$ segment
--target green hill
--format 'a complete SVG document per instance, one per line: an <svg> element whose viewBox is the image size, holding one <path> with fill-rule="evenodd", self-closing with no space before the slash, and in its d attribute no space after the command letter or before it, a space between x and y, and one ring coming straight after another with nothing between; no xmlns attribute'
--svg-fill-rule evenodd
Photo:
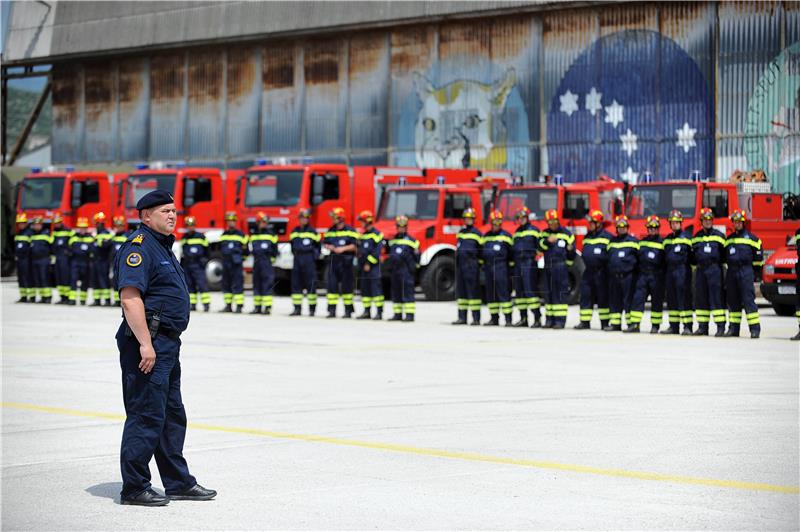
<svg viewBox="0 0 800 532"><path fill-rule="evenodd" d="M31 92L8 87L7 118L7 144L9 152L12 150L23 129L25 124L39 97L39 93ZM48 98L36 122L20 155L25 153L42 145L50 143L52 123L52 106L51 97Z"/></svg>

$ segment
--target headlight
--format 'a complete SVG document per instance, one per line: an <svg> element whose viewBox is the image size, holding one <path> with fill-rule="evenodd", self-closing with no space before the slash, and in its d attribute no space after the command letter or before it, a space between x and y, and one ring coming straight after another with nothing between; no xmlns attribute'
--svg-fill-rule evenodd
<svg viewBox="0 0 800 532"><path fill-rule="evenodd" d="M764 268L764 273L768 275L772 275L775 273L775 269L774 265L766 265Z"/></svg>

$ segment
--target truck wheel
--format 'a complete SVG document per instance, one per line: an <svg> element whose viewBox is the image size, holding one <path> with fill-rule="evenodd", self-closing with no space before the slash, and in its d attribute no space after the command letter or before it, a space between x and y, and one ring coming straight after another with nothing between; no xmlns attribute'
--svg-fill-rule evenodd
<svg viewBox="0 0 800 532"><path fill-rule="evenodd" d="M217 251L211 253L209 261L206 263L205 270L207 286L210 291L217 291L221 290L221 285L223 266L221 253Z"/></svg>
<svg viewBox="0 0 800 532"><path fill-rule="evenodd" d="M772 305L774 310L777 315L782 316L793 316L795 313L795 307L791 305L785 304L773 303Z"/></svg>
<svg viewBox="0 0 800 532"><path fill-rule="evenodd" d="M434 301L449 301L455 299L455 261L453 257L448 255L442 255L434 258L428 266L424 270L421 281L421 286L427 300Z"/></svg>
<svg viewBox="0 0 800 532"><path fill-rule="evenodd" d="M573 264L569 269L569 288L570 290L568 298L568 305L577 305L580 301L580 290L581 280L585 269L585 265L580 257L577 256Z"/></svg>

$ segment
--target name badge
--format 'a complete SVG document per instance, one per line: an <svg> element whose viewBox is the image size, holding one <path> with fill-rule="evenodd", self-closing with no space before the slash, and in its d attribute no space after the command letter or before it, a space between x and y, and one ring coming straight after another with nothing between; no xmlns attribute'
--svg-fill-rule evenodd
<svg viewBox="0 0 800 532"><path fill-rule="evenodd" d="M306 238L305 237L302 241L303 245L307 245L306 246L310 244L310 239Z"/></svg>
<svg viewBox="0 0 800 532"><path fill-rule="evenodd" d="M560 247L564 248L566 245L565 241L563 240L558 240L558 247Z"/></svg>
<svg viewBox="0 0 800 532"><path fill-rule="evenodd" d="M230 242L228 245L229 249L233 249L235 246L233 242Z"/></svg>
<svg viewBox="0 0 800 532"><path fill-rule="evenodd" d="M625 251L619 251L618 253L618 257L623 258L625 257Z"/></svg>
<svg viewBox="0 0 800 532"><path fill-rule="evenodd" d="M704 252L707 253L711 253L711 246L707 244L706 244L703 249Z"/></svg>
<svg viewBox="0 0 800 532"><path fill-rule="evenodd" d="M681 248L681 246L679 245L675 245L674 247L674 251L676 252L680 252Z"/></svg>
<svg viewBox="0 0 800 532"><path fill-rule="evenodd" d="M21 242L20 241L17 245L17 247L21 249L22 248L24 247L24 244Z"/></svg>
<svg viewBox="0 0 800 532"><path fill-rule="evenodd" d="M649 259L655 259L655 253L651 251L649 251L647 255Z"/></svg>
<svg viewBox="0 0 800 532"><path fill-rule="evenodd" d="M82 244L81 247L81 249L85 251L86 250L88 250L88 245L86 244Z"/></svg>
<svg viewBox="0 0 800 532"><path fill-rule="evenodd" d="M736 254L736 249L735 247L731 247L729 252L731 255Z"/></svg>
<svg viewBox="0 0 800 532"><path fill-rule="evenodd" d="M340 239L339 241L339 245L342 246L346 245L346 241L344 239Z"/></svg>
<svg viewBox="0 0 800 532"><path fill-rule="evenodd" d="M261 249L267 249L268 247L268 243L264 242L262 242L261 245Z"/></svg>
<svg viewBox="0 0 800 532"><path fill-rule="evenodd" d="M597 248L593 248L593 253L596 254L601 254L602 252L602 250L600 248L596 247Z"/></svg>
<svg viewBox="0 0 800 532"><path fill-rule="evenodd" d="M402 248L396 248L396 253L398 254L402 254L403 252Z"/></svg>
<svg viewBox="0 0 800 532"><path fill-rule="evenodd" d="M493 246L493 250L496 251L500 251L501 247L499 244L494 244Z"/></svg>
<svg viewBox="0 0 800 532"><path fill-rule="evenodd" d="M198 253L199 250L196 248L193 247L189 249L190 253L194 254Z"/></svg>
<svg viewBox="0 0 800 532"><path fill-rule="evenodd" d="M369 247L369 243L367 242L366 241L363 245L363 246L365 249Z"/></svg>

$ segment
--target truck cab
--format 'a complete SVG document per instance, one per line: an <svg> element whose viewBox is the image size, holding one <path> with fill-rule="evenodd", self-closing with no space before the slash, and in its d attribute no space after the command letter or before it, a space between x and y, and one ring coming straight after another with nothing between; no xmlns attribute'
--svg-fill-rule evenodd
<svg viewBox="0 0 800 532"><path fill-rule="evenodd" d="M797 236L791 236L784 246L778 248L765 262L762 272L761 294L769 301L776 313L781 316L792 316L795 312L795 306L797 299L797 286L796 282L798 273L798 245Z"/></svg>
<svg viewBox="0 0 800 532"><path fill-rule="evenodd" d="M34 167L23 179L18 186L16 202L17 212L25 211L29 219L34 216L41 216L47 226L51 223L53 212L61 211L66 226L74 227L78 217L92 218L94 214L102 211L109 216L113 213L109 211L111 188L109 176L103 172L83 171L76 171L70 166L62 170L52 167L44 171Z"/></svg>

